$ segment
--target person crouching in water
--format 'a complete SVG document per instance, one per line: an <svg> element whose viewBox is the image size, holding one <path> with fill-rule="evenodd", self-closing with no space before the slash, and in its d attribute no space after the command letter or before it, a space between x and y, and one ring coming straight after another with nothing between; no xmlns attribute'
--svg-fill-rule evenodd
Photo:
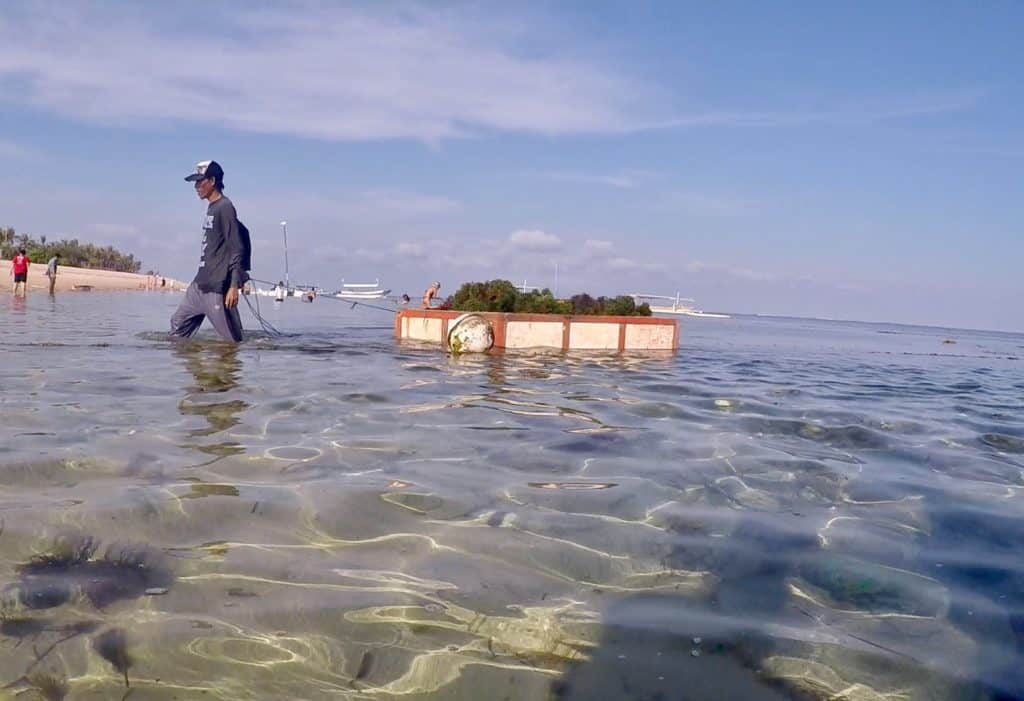
<svg viewBox="0 0 1024 701"><path fill-rule="evenodd" d="M224 182L224 170L216 161L205 161L197 164L195 172L184 179L193 183L198 197L209 202L205 219L201 258L196 276L186 291L185 297L171 318L171 337L190 337L198 330L205 318L209 319L217 333L225 340L235 342L243 341L243 331L238 309L239 291L247 279L249 248L249 233L238 219L233 203L223 194Z"/></svg>

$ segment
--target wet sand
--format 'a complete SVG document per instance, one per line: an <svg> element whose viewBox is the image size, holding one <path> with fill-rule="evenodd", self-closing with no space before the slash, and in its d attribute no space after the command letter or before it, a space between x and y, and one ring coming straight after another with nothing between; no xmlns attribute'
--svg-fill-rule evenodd
<svg viewBox="0 0 1024 701"><path fill-rule="evenodd" d="M85 291L90 290L107 291L146 290L149 275L66 266L60 265L57 273L56 291ZM36 290L47 291L49 286L49 280L46 276L46 262L30 264L28 276L28 287L30 291ZM188 284L164 276L166 284L161 288L160 277L156 279L156 290L184 290ZM12 283L9 260L0 260L0 265L7 274L6 279L7 285Z"/></svg>

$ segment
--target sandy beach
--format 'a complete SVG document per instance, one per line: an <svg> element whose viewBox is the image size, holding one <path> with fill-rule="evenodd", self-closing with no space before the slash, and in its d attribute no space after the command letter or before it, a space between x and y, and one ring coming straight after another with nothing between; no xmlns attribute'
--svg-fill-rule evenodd
<svg viewBox="0 0 1024 701"><path fill-rule="evenodd" d="M56 291L123 291L152 289L152 284L150 275L66 266L60 265L58 269ZM41 290L48 291L49 281L45 274L47 264L33 262L30 266L28 276L28 287L30 291ZM155 289L165 291L186 289L188 284L164 276L165 285L160 285L160 278L156 279ZM6 284L12 284L10 273L11 265L10 260L0 260L0 265L6 273Z"/></svg>

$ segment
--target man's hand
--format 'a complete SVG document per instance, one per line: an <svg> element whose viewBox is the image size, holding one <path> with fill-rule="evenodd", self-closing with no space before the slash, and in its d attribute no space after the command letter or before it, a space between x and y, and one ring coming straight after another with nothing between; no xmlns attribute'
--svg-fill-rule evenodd
<svg viewBox="0 0 1024 701"><path fill-rule="evenodd" d="M225 308L230 309L236 307L239 299L239 289L235 286L231 286L225 295L224 302Z"/></svg>

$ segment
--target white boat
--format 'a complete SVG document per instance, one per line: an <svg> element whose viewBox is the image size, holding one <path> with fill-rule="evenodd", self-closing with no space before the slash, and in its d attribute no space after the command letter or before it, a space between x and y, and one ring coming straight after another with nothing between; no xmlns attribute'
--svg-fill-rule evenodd
<svg viewBox="0 0 1024 701"><path fill-rule="evenodd" d="M340 299L359 300L378 300L383 299L392 291L381 287L378 279L373 283L346 283L342 280L341 289L329 295Z"/></svg>
<svg viewBox="0 0 1024 701"><path fill-rule="evenodd" d="M708 313L690 306L695 302L692 298L682 298L678 292L675 297L634 293L629 295L638 305L645 302L649 303L652 313L683 315L697 317L724 319L730 318L728 314ZM655 300L671 301L671 305L658 304Z"/></svg>
<svg viewBox="0 0 1024 701"><path fill-rule="evenodd" d="M291 297L298 298L307 296L311 290L310 288L297 288L293 287L279 290L277 286L267 288L262 288L256 287L252 293L262 297L269 297L277 299L285 297Z"/></svg>

